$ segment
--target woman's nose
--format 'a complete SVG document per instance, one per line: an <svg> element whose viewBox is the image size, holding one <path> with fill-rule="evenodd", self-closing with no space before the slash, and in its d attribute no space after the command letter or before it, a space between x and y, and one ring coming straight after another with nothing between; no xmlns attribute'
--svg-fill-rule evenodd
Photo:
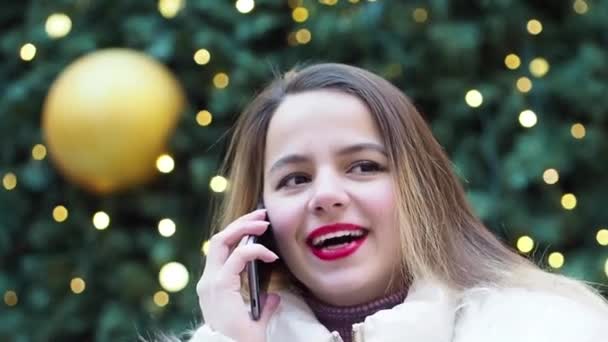
<svg viewBox="0 0 608 342"><path fill-rule="evenodd" d="M324 213L331 213L335 211L341 211L347 206L350 201L348 194L341 181L339 178L329 173L323 174L325 175L318 174L314 182L316 183L309 203L309 207L310 211L319 214Z"/></svg>

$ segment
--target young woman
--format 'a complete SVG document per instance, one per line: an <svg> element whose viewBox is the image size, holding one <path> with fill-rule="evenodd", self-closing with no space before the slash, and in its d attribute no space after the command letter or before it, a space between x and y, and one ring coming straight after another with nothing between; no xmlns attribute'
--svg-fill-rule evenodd
<svg viewBox="0 0 608 342"><path fill-rule="evenodd" d="M220 231L212 237L203 275L196 286L205 323L193 332L191 341L303 342L366 341L474 342L479 341L607 341L608 305L595 291L576 281L545 272L500 243L473 214L448 158L409 99L389 82L365 70L341 64L321 64L294 71L271 83L250 105L237 122L224 167L230 184L216 219ZM264 261L271 274L260 320L251 320L241 277L249 260ZM267 228L266 213L277 244L274 252L260 244L246 245L239 243L246 235L261 235ZM261 200L266 210L253 210Z"/></svg>

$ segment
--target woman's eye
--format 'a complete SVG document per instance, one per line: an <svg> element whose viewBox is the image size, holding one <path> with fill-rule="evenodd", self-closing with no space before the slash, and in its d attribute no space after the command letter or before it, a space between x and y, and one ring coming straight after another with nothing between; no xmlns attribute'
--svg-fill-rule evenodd
<svg viewBox="0 0 608 342"><path fill-rule="evenodd" d="M367 161L365 162L360 162L355 165L350 169L352 170L356 168L360 168L363 173L382 171L383 169L380 165L374 162L371 162Z"/></svg>
<svg viewBox="0 0 608 342"><path fill-rule="evenodd" d="M299 184L298 181L299 179L300 181L304 178L308 178L307 177L303 175L293 174L294 175L289 175L282 179L279 183L277 187L277 189L281 188L284 186L291 186ZM294 183L292 184L288 184L289 180L290 181L294 179Z"/></svg>
<svg viewBox="0 0 608 342"><path fill-rule="evenodd" d="M359 167L360 171L356 171L353 173L363 174L383 171L386 169L377 163L369 161L362 161L354 164L347 172L352 172ZM302 183L309 181L309 177L305 175L299 174L290 174L281 180L277 186L277 190L285 186L291 187L292 186L296 186Z"/></svg>

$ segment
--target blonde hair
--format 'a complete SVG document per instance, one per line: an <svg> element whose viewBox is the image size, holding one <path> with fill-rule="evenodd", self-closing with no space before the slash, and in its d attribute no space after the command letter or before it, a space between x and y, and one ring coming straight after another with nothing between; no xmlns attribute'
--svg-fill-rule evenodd
<svg viewBox="0 0 608 342"><path fill-rule="evenodd" d="M366 104L380 133L388 153L389 169L393 170L397 208L395 213L399 228L401 247L401 267L388 288L403 285L417 278L433 278L454 289L461 290L484 286L498 287L509 286L542 287L559 283L576 288L585 287L575 281L542 271L532 263L500 242L474 214L466 199L464 191L445 152L436 140L427 124L411 102L400 90L384 79L372 73L356 67L340 64L317 64L299 70L295 69L276 79L255 97L236 122L225 160L220 172L228 178L229 186L215 212L212 226L213 232L221 229L237 218L254 209L262 195L264 150L269 123L275 111L287 95L323 89L343 92L357 97ZM283 264L268 270L271 274L269 285L270 290L282 288L293 284L294 279ZM599 296L591 295L597 302Z"/></svg>

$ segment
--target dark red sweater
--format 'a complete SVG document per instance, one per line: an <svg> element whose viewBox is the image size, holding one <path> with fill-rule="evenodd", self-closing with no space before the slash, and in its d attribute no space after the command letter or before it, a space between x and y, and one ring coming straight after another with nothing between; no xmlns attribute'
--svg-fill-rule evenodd
<svg viewBox="0 0 608 342"><path fill-rule="evenodd" d="M352 342L352 325L364 321L366 317L372 315L378 311L391 308L399 304L403 303L407 295L407 289L375 300L370 302L358 305L343 307L332 306L315 298L308 293L304 297L307 303L310 307L321 324L322 324L330 331L337 331L345 342Z"/></svg>

